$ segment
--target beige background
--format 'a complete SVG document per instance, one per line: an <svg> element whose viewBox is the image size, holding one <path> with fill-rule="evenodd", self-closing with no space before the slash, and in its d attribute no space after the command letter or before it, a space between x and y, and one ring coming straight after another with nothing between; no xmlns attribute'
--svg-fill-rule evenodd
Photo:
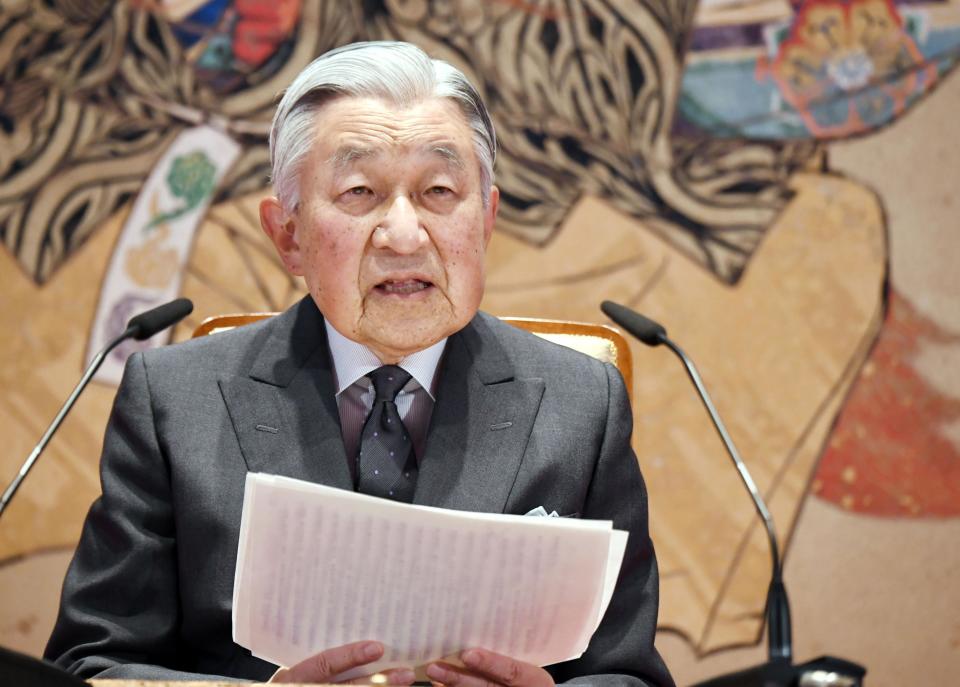
<svg viewBox="0 0 960 687"><path fill-rule="evenodd" d="M785 572L792 602L796 659L807 660L826 653L858 662L868 667L867 683L873 687L957 684L960 669L960 520L906 520L877 519L848 513L813 497L806 498L786 560ZM960 139L955 128L960 107L960 78L954 73L932 97L898 123L875 136L831 145L829 152L830 167L869 185L879 193L888 219L891 281L922 310L954 333L960 332L960 223L957 188L960 177ZM661 633L658 643L680 685L763 661L764 647L726 651L698 658L686 642L672 633ZM913 363L933 386L955 396L960 392L960 354L954 349L930 347ZM946 430L960 440L955 426Z"/></svg>

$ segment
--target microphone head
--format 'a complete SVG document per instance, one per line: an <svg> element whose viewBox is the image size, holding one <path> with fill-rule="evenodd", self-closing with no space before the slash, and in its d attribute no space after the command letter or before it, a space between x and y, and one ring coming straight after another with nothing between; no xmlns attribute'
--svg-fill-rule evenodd
<svg viewBox="0 0 960 687"><path fill-rule="evenodd" d="M646 345L657 346L663 343L667 338L666 330L662 325L624 306L605 299L601 305L601 310L612 320Z"/></svg>
<svg viewBox="0 0 960 687"><path fill-rule="evenodd" d="M128 322L127 331L135 340L145 340L166 328L175 324L191 313L194 307L192 301L186 298L178 298L135 316Z"/></svg>

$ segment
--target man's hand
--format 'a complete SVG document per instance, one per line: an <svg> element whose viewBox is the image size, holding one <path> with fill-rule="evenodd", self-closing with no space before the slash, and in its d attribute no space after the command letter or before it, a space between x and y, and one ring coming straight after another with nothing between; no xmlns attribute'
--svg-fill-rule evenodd
<svg viewBox="0 0 960 687"><path fill-rule="evenodd" d="M291 667L279 669L270 680L270 683L330 683L335 676L346 671L380 659L384 652L383 645L377 642L361 641L322 651ZM396 668L382 672L387 679L387 685L411 685L415 678L413 670L406 668ZM369 675L346 682L350 684L370 684Z"/></svg>
<svg viewBox="0 0 960 687"><path fill-rule="evenodd" d="M470 649L459 654L464 667L457 667L444 663L432 663L426 668L427 677L448 687L554 687L554 682L550 674L541 667L482 649Z"/></svg>

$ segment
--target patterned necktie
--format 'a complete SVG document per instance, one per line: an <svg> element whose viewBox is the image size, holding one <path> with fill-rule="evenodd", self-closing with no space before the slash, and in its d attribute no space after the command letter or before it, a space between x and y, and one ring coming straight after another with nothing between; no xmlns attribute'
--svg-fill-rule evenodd
<svg viewBox="0 0 960 687"><path fill-rule="evenodd" d="M358 492L404 502L412 502L417 474L417 466L412 443L399 415L395 400L398 393L412 376L399 366L387 365L370 372L368 377L372 380L375 392L375 400L362 429L358 462Z"/></svg>

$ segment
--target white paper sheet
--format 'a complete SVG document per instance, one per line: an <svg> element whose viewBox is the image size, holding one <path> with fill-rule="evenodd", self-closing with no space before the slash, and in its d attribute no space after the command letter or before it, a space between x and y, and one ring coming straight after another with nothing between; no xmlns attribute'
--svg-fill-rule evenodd
<svg viewBox="0 0 960 687"><path fill-rule="evenodd" d="M471 647L482 647L539 665L547 665L581 656L610 601L624 553L628 533L613 530L611 522L469 513L397 503L278 476L251 474L247 475L233 601L233 639L260 657L279 665L292 665L319 651L357 640L378 640L386 646L383 660L337 678L363 675L397 666L417 667Z"/></svg>

